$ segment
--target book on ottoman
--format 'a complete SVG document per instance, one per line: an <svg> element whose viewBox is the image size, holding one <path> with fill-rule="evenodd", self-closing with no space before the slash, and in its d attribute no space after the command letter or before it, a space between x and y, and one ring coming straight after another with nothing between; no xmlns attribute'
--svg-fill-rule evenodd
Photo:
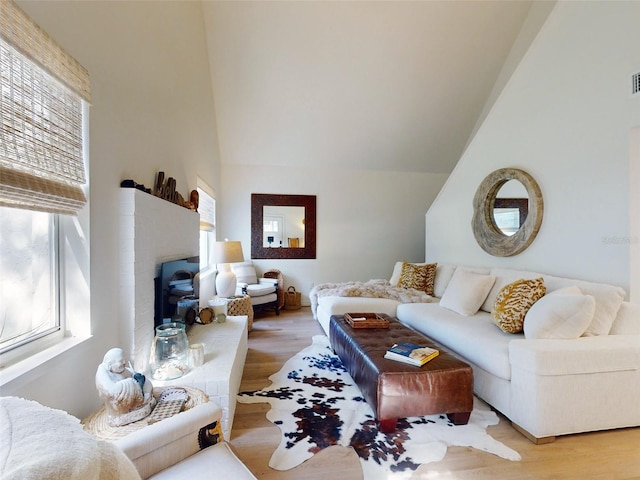
<svg viewBox="0 0 640 480"><path fill-rule="evenodd" d="M388 359L406 363L420 367L440 354L438 350L432 348L410 343L402 343L400 344L395 344L386 352L384 357Z"/></svg>

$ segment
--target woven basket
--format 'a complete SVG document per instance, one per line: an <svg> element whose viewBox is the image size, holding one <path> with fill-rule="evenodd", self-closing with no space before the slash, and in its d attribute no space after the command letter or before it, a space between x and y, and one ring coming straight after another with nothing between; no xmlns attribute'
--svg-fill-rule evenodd
<svg viewBox="0 0 640 480"><path fill-rule="evenodd" d="M284 296L285 298L284 310L296 310L301 308L301 293L296 291L294 286L289 286Z"/></svg>

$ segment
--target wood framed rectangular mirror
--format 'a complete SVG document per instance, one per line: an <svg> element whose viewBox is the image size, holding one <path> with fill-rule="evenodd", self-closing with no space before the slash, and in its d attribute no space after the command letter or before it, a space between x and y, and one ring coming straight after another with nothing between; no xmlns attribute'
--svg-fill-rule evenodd
<svg viewBox="0 0 640 480"><path fill-rule="evenodd" d="M251 259L316 259L316 196L308 195L262 194L251 194Z"/></svg>

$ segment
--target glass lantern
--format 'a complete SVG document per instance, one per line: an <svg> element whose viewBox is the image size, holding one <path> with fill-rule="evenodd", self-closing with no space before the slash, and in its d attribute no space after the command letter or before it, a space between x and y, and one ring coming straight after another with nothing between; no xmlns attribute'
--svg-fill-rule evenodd
<svg viewBox="0 0 640 480"><path fill-rule="evenodd" d="M150 365L152 378L159 381L170 380L180 377L189 372L189 364L188 360L189 350L189 345L184 324L175 322L161 324L155 328L156 332L151 351Z"/></svg>

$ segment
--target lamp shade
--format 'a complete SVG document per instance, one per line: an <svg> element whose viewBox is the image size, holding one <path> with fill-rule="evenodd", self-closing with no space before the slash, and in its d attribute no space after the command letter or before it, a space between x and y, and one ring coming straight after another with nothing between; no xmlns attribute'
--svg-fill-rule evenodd
<svg viewBox="0 0 640 480"><path fill-rule="evenodd" d="M215 243L213 251L213 256L215 263L219 264L224 263L235 263L244 261L241 243L240 241L219 241Z"/></svg>

